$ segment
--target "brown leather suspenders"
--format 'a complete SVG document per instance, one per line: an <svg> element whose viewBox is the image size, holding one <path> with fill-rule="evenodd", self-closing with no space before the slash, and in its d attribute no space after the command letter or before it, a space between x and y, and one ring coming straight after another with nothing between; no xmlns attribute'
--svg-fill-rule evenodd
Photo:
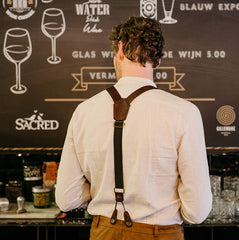
<svg viewBox="0 0 239 240"><path fill-rule="evenodd" d="M130 104L135 98L144 92L156 88L152 86L145 86L138 89L131 94L126 98L121 98L117 90L113 86L107 89L108 92L111 96L114 102L114 121L115 119L114 128L114 158L115 180L115 186L114 190L115 194L115 208L112 215L111 220L111 224L115 224L117 219L117 204L119 201L123 205L124 211L124 217L125 223L127 227L132 227L132 222L129 214L126 210L124 204L124 200L123 196L124 192L123 177L122 154L122 137L124 122L127 116L129 110Z"/></svg>

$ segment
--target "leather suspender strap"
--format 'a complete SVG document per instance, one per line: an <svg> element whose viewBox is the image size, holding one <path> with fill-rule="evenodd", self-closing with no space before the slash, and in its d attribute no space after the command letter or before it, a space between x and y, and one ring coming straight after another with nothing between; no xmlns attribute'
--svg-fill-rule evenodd
<svg viewBox="0 0 239 240"><path fill-rule="evenodd" d="M130 105L131 102L138 96L144 92L147 91L151 89L155 89L155 87L151 86L145 86L138 89L131 94L126 98L121 98L121 97L115 87L113 86L107 89L107 90L111 96L114 102L114 120L122 121L126 119Z"/></svg>
<svg viewBox="0 0 239 240"><path fill-rule="evenodd" d="M144 92L156 88L152 86L145 86L138 89L131 94L126 98L122 98L114 86L111 87L107 89L107 90L111 96L114 102L114 121L115 119L114 128L114 158L115 180L115 200L116 202L114 211L111 218L111 224L115 224L117 217L117 202L121 202L124 208L124 215L125 223L127 227L132 227L132 222L129 213L125 210L123 194L124 193L123 176L122 153L122 138L124 123L124 121L126 118L129 110L130 104L135 98Z"/></svg>

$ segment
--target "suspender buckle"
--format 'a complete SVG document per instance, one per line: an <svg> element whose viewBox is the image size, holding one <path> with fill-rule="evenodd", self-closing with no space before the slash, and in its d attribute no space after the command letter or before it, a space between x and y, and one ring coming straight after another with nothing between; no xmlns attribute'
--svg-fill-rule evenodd
<svg viewBox="0 0 239 240"><path fill-rule="evenodd" d="M123 128L124 124L124 121L122 120L115 120L114 125L115 128Z"/></svg>
<svg viewBox="0 0 239 240"><path fill-rule="evenodd" d="M116 202L123 202L124 198L123 200L123 193L115 193L115 198Z"/></svg>
<svg viewBox="0 0 239 240"><path fill-rule="evenodd" d="M116 203L117 202L123 202L124 200L123 195L124 193L124 189L116 188L114 188L115 196Z"/></svg>

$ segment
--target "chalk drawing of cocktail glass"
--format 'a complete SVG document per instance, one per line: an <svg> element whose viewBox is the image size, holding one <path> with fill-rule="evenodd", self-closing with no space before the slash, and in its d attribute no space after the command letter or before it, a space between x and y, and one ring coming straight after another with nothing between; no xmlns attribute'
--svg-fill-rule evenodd
<svg viewBox="0 0 239 240"><path fill-rule="evenodd" d="M41 27L42 31L47 37L51 38L52 48L52 56L51 56L46 60L51 64L57 64L61 62L61 58L58 56L56 56L56 39L64 33L66 25L63 11L61 9L53 8L47 8L43 13Z"/></svg>
<svg viewBox="0 0 239 240"><path fill-rule="evenodd" d="M172 24L177 23L177 20L172 18L172 16L175 0L162 0L163 9L165 17L165 18L160 20L159 22L165 24ZM170 5L171 3L171 7Z"/></svg>
<svg viewBox="0 0 239 240"><path fill-rule="evenodd" d="M4 40L3 51L6 58L10 61L15 64L16 70L16 84L9 89L15 94L22 94L26 92L27 91L27 87L21 84L21 64L29 58L32 52L32 46L30 36L28 30L27 30L23 28L12 28L8 30L7 29Z"/></svg>

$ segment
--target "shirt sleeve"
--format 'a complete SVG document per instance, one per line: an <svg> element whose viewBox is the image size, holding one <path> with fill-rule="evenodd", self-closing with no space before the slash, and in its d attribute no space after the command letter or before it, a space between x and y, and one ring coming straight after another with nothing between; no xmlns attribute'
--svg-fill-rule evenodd
<svg viewBox="0 0 239 240"><path fill-rule="evenodd" d="M193 224L198 224L205 220L211 210L212 198L210 183L208 164L205 143L203 125L201 117L199 110L195 107L190 114L185 131L181 140L180 145L178 151L178 167L180 178L179 180L178 191L181 202L181 214L185 222Z"/></svg>
<svg viewBox="0 0 239 240"><path fill-rule="evenodd" d="M69 124L65 141L63 148L57 176L56 192L55 194L56 202L59 208L63 211L68 211L77 208L82 204L90 200L90 189L88 181L85 178L76 154L73 136L73 124L74 118L72 118Z"/></svg>

